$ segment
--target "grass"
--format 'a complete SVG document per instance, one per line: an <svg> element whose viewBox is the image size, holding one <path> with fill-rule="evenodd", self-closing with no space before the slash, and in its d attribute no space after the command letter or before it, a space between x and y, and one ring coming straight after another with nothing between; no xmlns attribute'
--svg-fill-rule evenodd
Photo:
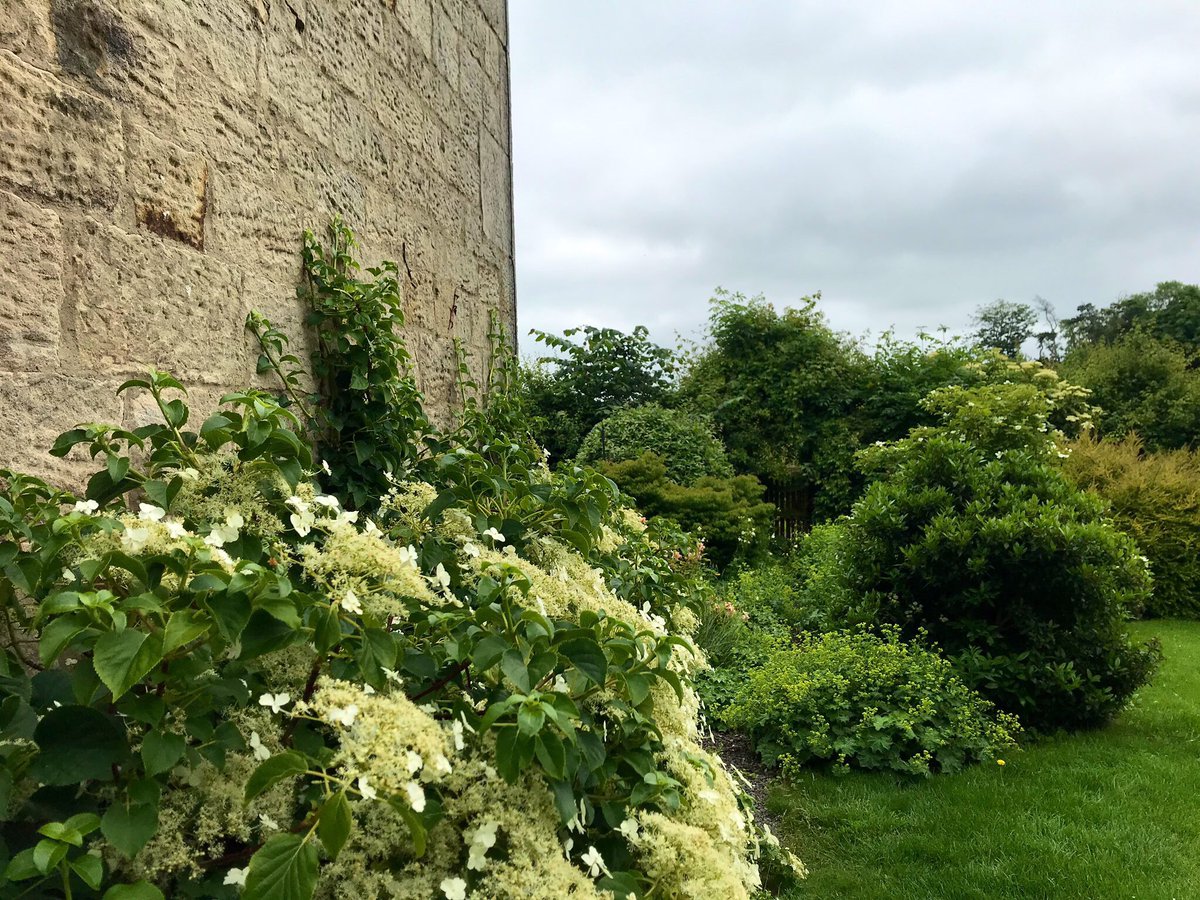
<svg viewBox="0 0 1200 900"><path fill-rule="evenodd" d="M1157 621L1135 625L1139 637L1161 637L1166 658L1155 680L1112 725L1098 731L1049 739L1007 757L1005 766L978 766L963 773L909 782L879 774L813 775L773 790L767 807L780 818L781 837L808 865L811 877L787 899L838 898L861 900L967 900L971 898L1136 898L1140 900L1189 900L1200 897L1200 622Z"/></svg>

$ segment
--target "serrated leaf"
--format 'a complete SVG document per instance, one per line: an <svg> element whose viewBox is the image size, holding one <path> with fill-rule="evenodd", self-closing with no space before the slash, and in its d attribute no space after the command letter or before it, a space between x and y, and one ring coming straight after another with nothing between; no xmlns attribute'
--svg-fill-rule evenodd
<svg viewBox="0 0 1200 900"><path fill-rule="evenodd" d="M144 803L127 805L120 800L108 809L101 820L101 830L105 838L126 856L130 858L134 857L156 832L158 825L158 810L156 806Z"/></svg>
<svg viewBox="0 0 1200 900"><path fill-rule="evenodd" d="M309 841L298 835L281 834L274 836L251 857L245 888L242 893L242 900L310 900L316 888L319 859L315 842Z"/></svg>
<svg viewBox="0 0 1200 900"><path fill-rule="evenodd" d="M94 650L93 662L96 673L112 693L114 700L119 698L141 679L162 660L162 638L157 635L149 635L135 629L107 632L97 639Z"/></svg>

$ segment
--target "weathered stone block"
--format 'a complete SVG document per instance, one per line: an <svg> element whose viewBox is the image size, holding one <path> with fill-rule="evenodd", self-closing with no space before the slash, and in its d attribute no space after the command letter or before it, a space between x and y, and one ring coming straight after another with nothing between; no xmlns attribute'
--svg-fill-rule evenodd
<svg viewBox="0 0 1200 900"><path fill-rule="evenodd" d="M199 154L192 153L159 138L147 130L133 126L127 133L129 156L128 181L133 203L136 222L139 227L167 239L178 241L200 250L205 247L205 227L208 210L210 173L208 162Z"/></svg>
<svg viewBox="0 0 1200 900"><path fill-rule="evenodd" d="M82 448L77 448L65 459L52 458L47 452L59 434L81 423L101 422L121 423L121 400L114 394L122 379L0 372L0 465L13 467L64 485L79 485L95 466Z"/></svg>
<svg viewBox="0 0 1200 900"><path fill-rule="evenodd" d="M396 16L426 58L431 58L433 53L433 22L432 3L436 0L397 0L395 7Z"/></svg>
<svg viewBox="0 0 1200 900"><path fill-rule="evenodd" d="M503 147L489 134L485 133L480 136L481 202L483 232L487 239L503 247L512 247L511 219L511 162Z"/></svg>
<svg viewBox="0 0 1200 900"><path fill-rule="evenodd" d="M177 50L167 35L179 17L191 15L189 9L173 4L145 4L130 0L52 0L51 24L54 31L57 65L66 80L116 101L148 121L160 122L173 117L176 91L175 73Z"/></svg>
<svg viewBox="0 0 1200 900"><path fill-rule="evenodd" d="M7 50L38 68L49 69L55 57L55 41L51 23L51 0L0 0L0 49Z"/></svg>
<svg viewBox="0 0 1200 900"><path fill-rule="evenodd" d="M52 200L81 203L111 208L116 204L123 167L120 116L109 102L79 90L25 63L9 52L0 50L0 147L0 187L16 188Z"/></svg>
<svg viewBox="0 0 1200 900"><path fill-rule="evenodd" d="M128 234L114 227L88 219L69 230L68 247L72 273L68 283L75 299L74 329L80 367L96 372L131 372L157 366L194 382L226 382L236 375L242 378L242 329L239 275L224 263L188 248L167 244L154 237Z"/></svg>
<svg viewBox="0 0 1200 900"><path fill-rule="evenodd" d="M60 336L59 311L63 299L61 222L57 213L36 207L11 194L0 191L0 370L13 371L53 370L59 365L58 344Z"/></svg>
<svg viewBox="0 0 1200 900"><path fill-rule="evenodd" d="M436 68L452 89L457 90L459 82L459 63L458 56L459 34L450 16L440 4L436 4L434 10L433 49L432 57Z"/></svg>

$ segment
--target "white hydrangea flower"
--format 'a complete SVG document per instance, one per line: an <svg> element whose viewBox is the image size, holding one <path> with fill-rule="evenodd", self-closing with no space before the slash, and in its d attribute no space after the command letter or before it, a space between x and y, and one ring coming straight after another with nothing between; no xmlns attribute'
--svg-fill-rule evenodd
<svg viewBox="0 0 1200 900"><path fill-rule="evenodd" d="M245 886L249 867L241 868L232 868L227 872L223 883L224 885Z"/></svg>
<svg viewBox="0 0 1200 900"><path fill-rule="evenodd" d="M603 874L610 874L609 870L605 863L601 854L594 846L589 846L588 850L581 856L581 862L588 867L589 875L593 878L598 878L603 870Z"/></svg>
<svg viewBox="0 0 1200 900"><path fill-rule="evenodd" d="M406 766L409 773L414 774L418 772L424 765L424 761L419 754L409 749L406 758Z"/></svg>
<svg viewBox="0 0 1200 900"><path fill-rule="evenodd" d="M283 707L287 704L291 702L291 696L287 693L274 694L266 693L259 697L259 704L265 707L269 707L273 713L277 714L281 712Z"/></svg>
<svg viewBox="0 0 1200 900"><path fill-rule="evenodd" d="M466 555L472 558L478 558L481 551L479 546L469 541L463 544L463 550Z"/></svg>
<svg viewBox="0 0 1200 900"><path fill-rule="evenodd" d="M618 831L631 843L636 843L639 833L639 826L636 820L632 818L627 818L619 826Z"/></svg>
<svg viewBox="0 0 1200 900"><path fill-rule="evenodd" d="M398 558L402 564L410 565L416 568L418 560L418 554L416 550L411 544L406 547L399 548L396 552Z"/></svg>
<svg viewBox="0 0 1200 900"><path fill-rule="evenodd" d="M439 563L436 568L433 577L440 586L442 591L444 592L449 590L451 578L448 572L442 563Z"/></svg>
<svg viewBox="0 0 1200 900"><path fill-rule="evenodd" d="M424 789L417 782L408 782L405 786L405 790L411 807L415 812L420 813L425 809L426 799Z"/></svg>
<svg viewBox="0 0 1200 900"><path fill-rule="evenodd" d="M260 736L257 731L252 731L249 742L249 745L255 758L260 761L264 761L271 756L269 749L262 744Z"/></svg>
<svg viewBox="0 0 1200 900"><path fill-rule="evenodd" d="M482 533L484 536L489 537L496 543L504 543L506 539L505 535L493 527L490 527Z"/></svg>
<svg viewBox="0 0 1200 900"><path fill-rule="evenodd" d="M176 539L180 539L187 536L188 532L182 523L175 521L165 521L163 523L169 536Z"/></svg>
<svg viewBox="0 0 1200 900"><path fill-rule="evenodd" d="M339 602L342 609L353 615L361 615L363 611L361 603L355 592L349 588Z"/></svg>
<svg viewBox="0 0 1200 900"><path fill-rule="evenodd" d="M313 499L313 503L331 510L336 510L340 509L340 503L337 498L331 495L316 495Z"/></svg>
<svg viewBox="0 0 1200 900"><path fill-rule="evenodd" d="M466 900L466 882L461 878L455 877L442 880L439 886L446 900Z"/></svg>
<svg viewBox="0 0 1200 900"><path fill-rule="evenodd" d="M121 543L124 549L131 553L136 553L140 551L151 538L151 530L147 527L138 527L132 528L126 527L121 536Z"/></svg>
<svg viewBox="0 0 1200 900"><path fill-rule="evenodd" d="M367 800L376 800L378 796L377 791L369 783L367 776L360 776L357 780L357 788L362 797Z"/></svg>
<svg viewBox="0 0 1200 900"><path fill-rule="evenodd" d="M328 710L327 716L331 722L348 728L352 726L358 714L358 707L353 704L343 708L335 707Z"/></svg>
<svg viewBox="0 0 1200 900"><path fill-rule="evenodd" d="M153 504L140 503L138 517L142 521L157 522L163 519L166 514L165 510Z"/></svg>
<svg viewBox="0 0 1200 900"><path fill-rule="evenodd" d="M280 826L278 824L273 818L263 812L259 817L260 823L265 830L276 831L280 830Z"/></svg>
<svg viewBox="0 0 1200 900"><path fill-rule="evenodd" d="M93 514L99 509L99 505L97 501L88 499L76 502L74 505L74 511L84 513L89 515Z"/></svg>
<svg viewBox="0 0 1200 900"><path fill-rule="evenodd" d="M68 583L72 583L76 581L76 577L72 570L68 568L64 568L62 572L62 579Z"/></svg>

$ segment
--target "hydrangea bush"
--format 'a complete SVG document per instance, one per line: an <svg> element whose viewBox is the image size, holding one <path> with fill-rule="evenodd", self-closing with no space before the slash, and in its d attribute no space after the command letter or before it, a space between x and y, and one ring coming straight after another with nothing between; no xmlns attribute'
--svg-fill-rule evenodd
<svg viewBox="0 0 1200 900"><path fill-rule="evenodd" d="M62 435L52 453L84 452L99 464L81 497L12 471L0 471L0 605L8 635L0 663L0 895L138 900L197 897L296 900L313 897L464 898L747 898L758 889L761 853L802 873L800 863L768 841L726 767L698 744L698 704L690 679L704 661L690 639L699 583L672 561L692 550L622 507L614 484L587 469L550 475L537 448L520 437L504 385L514 369L501 353L486 403L467 398L461 423L450 433L428 432L408 451L391 444L393 468L367 473L370 455L327 467L315 459L295 403L255 390L233 394L197 428L180 382L159 372L121 387L151 395L163 421L131 431L94 423ZM377 477L388 484L384 495L350 510L331 484L369 485ZM375 291L386 270L361 283L347 258L330 271L351 301L357 285ZM257 321L269 368L287 369L281 336ZM399 391L412 417L420 395Z"/></svg>

